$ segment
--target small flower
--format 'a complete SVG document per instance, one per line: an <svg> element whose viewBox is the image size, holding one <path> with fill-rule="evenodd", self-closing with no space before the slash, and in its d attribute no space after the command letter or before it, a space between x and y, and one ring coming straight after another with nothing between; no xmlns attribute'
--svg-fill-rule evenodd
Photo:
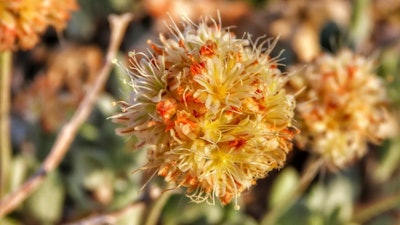
<svg viewBox="0 0 400 225"><path fill-rule="evenodd" d="M289 82L296 92L300 92L297 99L299 103L297 109L302 133L296 137L301 148L310 147L311 151L322 156L331 168L341 168L366 154L368 141L377 145L381 140L394 134L396 129L394 120L386 108L387 102L384 83L373 71L374 67L374 62L348 50L342 50L336 56L325 54L304 70L302 74L295 77Z"/></svg>
<svg viewBox="0 0 400 225"><path fill-rule="evenodd" d="M221 24L211 19L211 26L207 25L208 19L203 20L197 25L185 17L183 24L185 28L181 32L176 24L169 25L170 37L160 36L161 45L148 41L153 50L149 56L142 53L131 53L129 66L130 84L133 90L130 102L120 102L122 112L112 117L114 121L124 126L117 129L118 135L134 135L140 140L137 146L144 146L148 151L148 163L143 168L156 170L168 183L172 183L179 187L186 187L188 195L195 202L206 201L213 204L217 197L224 206L234 198L237 206L237 199L243 191L255 184L256 180L266 177L269 171L283 166L287 155L292 147L291 141L296 131L291 125L295 106L293 97L285 93L283 87L287 79L277 68L277 62L269 57L270 48L263 52L261 44L253 43L246 38L237 38L228 28L221 28Z"/></svg>
<svg viewBox="0 0 400 225"><path fill-rule="evenodd" d="M65 29L66 22L70 16L70 11L75 10L77 7L75 0L67 0L63 1L51 0L0 0L0 51L9 50L14 50L20 48L26 50L32 48L39 40L39 35L44 32L48 26L53 26L58 31Z"/></svg>

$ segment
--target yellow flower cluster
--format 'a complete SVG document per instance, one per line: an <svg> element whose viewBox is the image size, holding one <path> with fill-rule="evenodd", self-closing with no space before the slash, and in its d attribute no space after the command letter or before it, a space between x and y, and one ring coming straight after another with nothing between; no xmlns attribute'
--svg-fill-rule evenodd
<svg viewBox="0 0 400 225"><path fill-rule="evenodd" d="M61 31L65 27L66 23L70 16L70 12L78 7L77 6L75 0L65 0L61 1L57 0L0 0L0 51L9 50L14 50L20 48L25 50L33 47L38 42L40 33L43 33L48 26L54 26L57 31Z"/></svg>
<svg viewBox="0 0 400 225"><path fill-rule="evenodd" d="M203 19L198 25L184 17L182 32L175 23L169 24L170 36L160 35L160 45L149 41L152 50L149 55L132 52L128 70L131 80L130 84L133 91L129 102L120 102L122 112L112 117L115 122L124 125L116 130L119 135L134 135L139 139L137 146L148 150L148 163L142 168L153 169L168 182L187 189L187 195L195 202L206 201L213 204L217 197L224 206L233 199L238 208L237 199L243 191L254 185L257 179L264 178L271 170L282 167L292 146L291 142L297 130L292 126L295 104L293 96L287 94L283 88L288 78L277 67L277 61L270 58L271 44L263 51L263 43L253 43L248 36L239 39L227 28L221 28L221 23L209 18Z"/></svg>
<svg viewBox="0 0 400 225"><path fill-rule="evenodd" d="M330 168L342 168L365 154L368 142L377 143L395 131L395 123L386 108L387 100L383 81L374 73L374 64L372 60L367 59L348 50L342 50L336 56L327 54L318 58L315 63L306 68L300 75L293 77L289 83L297 91L303 90L296 99L298 103L297 110L299 117L299 128L302 132L296 138L301 147L309 147L313 152L322 156Z"/></svg>

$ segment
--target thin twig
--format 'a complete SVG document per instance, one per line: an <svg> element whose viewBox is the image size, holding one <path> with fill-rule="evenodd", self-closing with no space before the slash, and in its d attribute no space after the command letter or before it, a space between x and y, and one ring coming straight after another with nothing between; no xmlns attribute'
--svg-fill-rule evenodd
<svg viewBox="0 0 400 225"><path fill-rule="evenodd" d="M67 225L107 225L116 224L119 219L125 214L130 212L132 210L141 210L143 211L145 207L145 203L143 202L137 202L132 204L131 204L117 211L112 212L108 213L91 216L90 218L81 219L81 220L72 223L64 224Z"/></svg>
<svg viewBox="0 0 400 225"><path fill-rule="evenodd" d="M9 166L11 155L10 132L10 108L11 78L12 51L5 51L0 53L0 116L0 178L0 198L4 196L9 187L9 178L10 176L9 171Z"/></svg>
<svg viewBox="0 0 400 225"><path fill-rule="evenodd" d="M353 221L359 224L363 224L367 222L376 216L377 216L385 212L400 206L400 191L399 191L388 196L380 198L361 207L358 207L355 211L354 215L353 216Z"/></svg>
<svg viewBox="0 0 400 225"><path fill-rule="evenodd" d="M112 212L106 212L101 214L93 215L87 218L84 218L74 222L70 222L63 225L113 225L118 224L119 220L127 214L133 210L136 210L140 216L135 218L135 222L131 220L131 224L153 225L157 224L161 212L170 196L176 191L170 190L165 192L161 192L158 188L151 189L151 188L147 190L146 197L141 198L134 202L122 208ZM149 192L153 192L152 194Z"/></svg>
<svg viewBox="0 0 400 225"><path fill-rule="evenodd" d="M68 123L64 125L52 147L51 151L42 165L42 166L34 175L15 191L8 195L0 201L0 218L14 209L35 190L44 179L48 173L54 170L59 164L68 150L79 128L85 121L88 117L97 99L107 80L112 67L112 62L116 55L128 24L132 18L131 14L126 14L121 16L110 16L109 20L111 27L111 38L110 45L107 52L105 64L96 80L92 89L88 91L83 100Z"/></svg>

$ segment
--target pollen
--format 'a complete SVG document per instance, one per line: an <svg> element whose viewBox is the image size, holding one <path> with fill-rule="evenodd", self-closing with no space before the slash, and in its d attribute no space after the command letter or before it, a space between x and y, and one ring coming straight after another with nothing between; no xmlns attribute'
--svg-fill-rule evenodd
<svg viewBox="0 0 400 225"><path fill-rule="evenodd" d="M177 104L175 99L173 98L169 98L165 100L158 102L156 106L157 113L161 116L164 121L164 122L168 121L175 115L177 108Z"/></svg>

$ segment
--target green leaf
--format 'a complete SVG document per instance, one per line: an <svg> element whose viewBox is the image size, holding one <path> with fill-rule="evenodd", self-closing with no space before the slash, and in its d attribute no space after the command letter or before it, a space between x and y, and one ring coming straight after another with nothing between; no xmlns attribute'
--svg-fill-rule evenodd
<svg viewBox="0 0 400 225"><path fill-rule="evenodd" d="M74 153L72 162L73 170L72 174L68 178L68 186L71 196L74 200L78 202L79 207L88 210L93 207L98 203L93 200L92 196L87 195L86 192L89 190L93 192L96 187L101 187L104 183L106 188L111 188L111 184L113 179L113 175L110 169L111 162L105 151L100 151L97 149L91 148L80 148L79 151L75 152ZM109 194L109 189L99 190L104 191Z"/></svg>
<svg viewBox="0 0 400 225"><path fill-rule="evenodd" d="M384 152L383 157L382 157L378 166L374 171L373 175L374 179L375 180L382 183L388 180L396 169L398 169L399 164L400 160L400 138L396 139L391 141L385 147L385 148L381 150Z"/></svg>
<svg viewBox="0 0 400 225"><path fill-rule="evenodd" d="M291 196L291 195L296 189L299 184L298 185L299 180L299 176L297 172L294 168L290 167L287 167L281 172L280 173L274 182L272 188L268 203L271 208L276 206L280 204L282 202L287 201L287 196Z"/></svg>
<svg viewBox="0 0 400 225"><path fill-rule="evenodd" d="M182 194L172 195L164 208L162 219L162 224L166 225L187 224L197 224L201 225L206 224L215 224L220 221L221 221L224 215L223 208L222 206L218 205L213 206L206 203L198 203L190 202L187 197Z"/></svg>
<svg viewBox="0 0 400 225"><path fill-rule="evenodd" d="M114 196L112 204L110 204L110 208L112 209L116 209L121 208L138 199L143 196L143 192L140 192L140 181L141 177L142 177L140 173L131 174L127 171L128 175L127 176L117 177L116 178L113 185L114 185Z"/></svg>
<svg viewBox="0 0 400 225"><path fill-rule="evenodd" d="M124 212L117 220L115 224L116 225L138 225L142 223L145 209L145 205L143 204L137 204L137 205L130 207L126 210Z"/></svg>
<svg viewBox="0 0 400 225"><path fill-rule="evenodd" d="M352 214L353 202L355 198L357 191L357 186L355 183L355 178L351 176L346 176L339 174L337 174L325 184L321 183L314 184L309 193L306 200L306 205L312 214L311 218L316 221L324 221L323 224L328 224L333 225L346 223L346 222L350 221ZM316 222L317 225L321 222Z"/></svg>
<svg viewBox="0 0 400 225"><path fill-rule="evenodd" d="M89 123L84 123L80 129L79 134L84 138L88 140L93 141L99 140L100 135L99 132L98 128L94 125Z"/></svg>
<svg viewBox="0 0 400 225"><path fill-rule="evenodd" d="M282 216L279 219L275 225L292 225L296 224L297 225L312 225L309 221L310 212L304 204L298 202L293 206ZM317 225L321 225L319 224L314 224Z"/></svg>
<svg viewBox="0 0 400 225"><path fill-rule="evenodd" d="M369 12L370 12L371 4L371 0L355 0L353 2L351 24L350 35L352 38L353 43L358 47L365 42L371 33L372 27L372 19Z"/></svg>
<svg viewBox="0 0 400 225"><path fill-rule="evenodd" d="M25 180L35 160L30 156L26 156L19 154L14 157L12 161L12 165L11 171L12 175L10 178L10 189L13 190L17 189Z"/></svg>
<svg viewBox="0 0 400 225"><path fill-rule="evenodd" d="M21 223L17 221L6 217L7 218L0 218L0 224L3 225L21 225Z"/></svg>
<svg viewBox="0 0 400 225"><path fill-rule="evenodd" d="M39 187L27 200L25 206L28 213L42 224L53 224L61 218L62 212L65 190L59 175L57 171L51 173L46 177L44 181Z"/></svg>

